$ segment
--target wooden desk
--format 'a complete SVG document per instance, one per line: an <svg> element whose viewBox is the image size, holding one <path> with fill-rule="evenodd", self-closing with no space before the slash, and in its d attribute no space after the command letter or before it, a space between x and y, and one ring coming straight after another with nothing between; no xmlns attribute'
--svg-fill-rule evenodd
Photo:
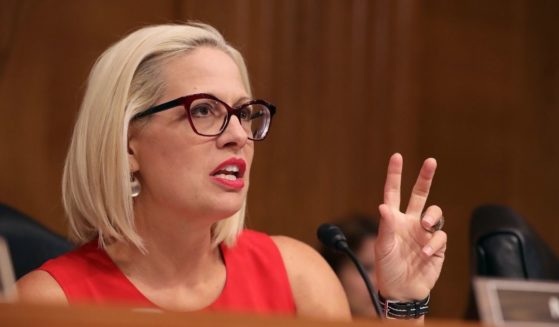
<svg viewBox="0 0 559 327"><path fill-rule="evenodd" d="M261 326L270 327L282 326L297 327L343 327L374 326L387 325L377 320L360 320L352 322L338 322L282 317L263 316L242 314L210 313L150 312L135 312L129 309L110 307L79 307L45 306L21 304L0 304L0 326L4 327L31 326L62 326L82 327L93 326L114 327L171 326L194 326L199 327L212 326L243 327ZM450 321L428 320L426 326L453 326L457 327L480 326L479 324L473 324L460 321ZM400 321L388 321L389 326L410 326L410 322Z"/></svg>

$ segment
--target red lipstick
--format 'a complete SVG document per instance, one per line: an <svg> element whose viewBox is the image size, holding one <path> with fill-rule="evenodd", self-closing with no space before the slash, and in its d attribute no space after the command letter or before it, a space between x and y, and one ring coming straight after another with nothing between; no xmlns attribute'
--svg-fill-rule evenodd
<svg viewBox="0 0 559 327"><path fill-rule="evenodd" d="M239 190L243 188L245 183L243 178L246 168L246 163L243 159L237 158L231 158L219 164L210 174L210 175L215 182L227 188L232 189Z"/></svg>

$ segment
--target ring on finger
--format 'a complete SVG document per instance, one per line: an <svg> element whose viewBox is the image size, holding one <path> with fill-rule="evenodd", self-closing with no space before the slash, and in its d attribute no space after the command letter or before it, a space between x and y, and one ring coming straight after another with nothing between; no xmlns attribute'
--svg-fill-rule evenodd
<svg viewBox="0 0 559 327"><path fill-rule="evenodd" d="M444 225L445 220L444 216L441 215L438 221L429 229L424 227L423 224L421 224L422 228L428 232L434 233L435 232L442 229ZM420 220L424 218L425 213L421 215Z"/></svg>

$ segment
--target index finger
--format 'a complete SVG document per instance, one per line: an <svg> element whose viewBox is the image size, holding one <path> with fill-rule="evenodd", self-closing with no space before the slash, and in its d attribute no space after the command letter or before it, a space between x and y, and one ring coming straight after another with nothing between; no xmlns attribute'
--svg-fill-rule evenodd
<svg viewBox="0 0 559 327"><path fill-rule="evenodd" d="M415 184L413 188L406 212L408 214L422 215L421 214L426 203L427 199L430 189L437 165L437 161L433 158L429 158L424 161L419 174Z"/></svg>
<svg viewBox="0 0 559 327"><path fill-rule="evenodd" d="M403 159L400 153L395 153L390 157L387 170L387 173L384 190L384 203L391 207L391 208L399 210L400 204L401 184L401 180L403 163Z"/></svg>

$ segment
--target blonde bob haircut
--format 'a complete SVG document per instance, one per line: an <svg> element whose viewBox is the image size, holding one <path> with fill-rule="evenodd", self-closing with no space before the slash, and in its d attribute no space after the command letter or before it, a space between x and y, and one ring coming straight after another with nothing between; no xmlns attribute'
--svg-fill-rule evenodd
<svg viewBox="0 0 559 327"><path fill-rule="evenodd" d="M251 93L247 70L241 54L226 42L221 34L213 27L200 23L185 23L187 24L149 26L133 32L112 46L100 56L91 71L65 163L62 185L63 202L70 226L70 237L80 245L98 237L101 247L116 241L129 242L144 251L145 247L135 228L127 144L129 124L133 116L155 104L162 95L165 86L159 73L162 67L169 59L192 51L201 46L215 47L230 55L239 68L247 93ZM216 246L221 242L232 246L243 227L246 203L246 199L240 210L232 216L216 223L212 229L212 245Z"/></svg>

